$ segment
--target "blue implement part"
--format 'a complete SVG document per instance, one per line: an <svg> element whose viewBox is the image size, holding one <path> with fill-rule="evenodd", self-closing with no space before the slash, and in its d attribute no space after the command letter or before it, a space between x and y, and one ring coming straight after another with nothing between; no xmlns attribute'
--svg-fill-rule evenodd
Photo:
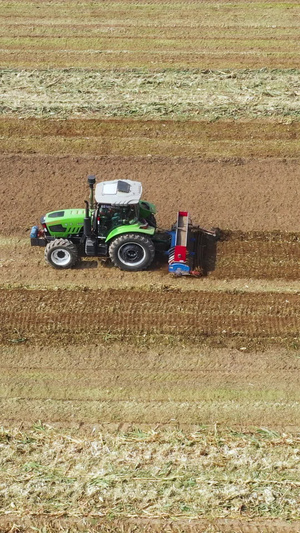
<svg viewBox="0 0 300 533"><path fill-rule="evenodd" d="M37 238L38 236L38 230L39 230L38 226L34 226L31 228L30 237L31 238Z"/></svg>
<svg viewBox="0 0 300 533"><path fill-rule="evenodd" d="M187 211L179 211L177 217L177 222L173 232L171 234L171 246L169 250L169 272L178 275L190 275L190 267L188 259L188 237L190 224L189 223L189 215Z"/></svg>
<svg viewBox="0 0 300 533"><path fill-rule="evenodd" d="M190 275L190 268L187 264L179 262L171 262L173 263L169 264L169 272L179 276L182 275Z"/></svg>
<svg viewBox="0 0 300 533"><path fill-rule="evenodd" d="M46 239L41 237L39 237L39 230L38 226L34 226L31 228L30 237L31 246L40 246L45 247L47 243Z"/></svg>

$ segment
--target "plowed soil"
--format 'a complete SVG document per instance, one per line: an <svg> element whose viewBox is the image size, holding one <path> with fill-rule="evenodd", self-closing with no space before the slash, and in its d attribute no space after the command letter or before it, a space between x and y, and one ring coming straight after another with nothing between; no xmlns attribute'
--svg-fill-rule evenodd
<svg viewBox="0 0 300 533"><path fill-rule="evenodd" d="M86 180L87 174L96 174L98 180L121 179L130 179L142 181L143 187L143 196L157 205L159 225L168 229L175 220L179 209L185 209L190 212L193 222L204 227L219 227L224 230L300 232L300 223L298 214L299 202L298 188L300 176L299 160L272 159L268 160L248 159L203 160L199 158L139 157L59 156L27 155L1 155L1 171L0 196L2 200L2 213L0 231L2 235L28 235L29 228L38 222L41 215L57 208L78 207L84 206L83 201L88 195Z"/></svg>
<svg viewBox="0 0 300 533"><path fill-rule="evenodd" d="M23 526L18 527L18 533L26 533L27 529L48 528L54 531L59 530L63 527L67 531L72 529L84 533L88 526L90 533L115 533L115 531L123 531L129 533L161 533L163 530L169 533L182 533L183 531L189 533L232 533L237 531L241 533L299 533L298 522L289 523L279 519L262 520L228 519L219 519L212 521L204 519L185 519L168 520L143 518L137 519L107 520L84 519L84 524L79 523L78 519L53 518L49 520L44 517L31 518L24 519ZM12 516L8 518L0 518L0 529L1 533L6 533L10 531L18 521L18 516Z"/></svg>
<svg viewBox="0 0 300 533"><path fill-rule="evenodd" d="M255 294L249 293L241 294L180 291L148 292L145 298L144 291L121 291L117 289L108 291L46 291L34 290L28 291L23 289L9 290L2 289L0 295L1 300L0 315L2 325L1 338L3 342L8 342L12 331L18 330L21 336L31 341L37 339L44 344L77 344L89 340L93 342L109 332L119 338L131 339L137 336L155 335L156 336L173 335L185 338L217 337L226 334L226 338L231 337L276 339L297 337L300 326L300 298L298 294Z"/></svg>

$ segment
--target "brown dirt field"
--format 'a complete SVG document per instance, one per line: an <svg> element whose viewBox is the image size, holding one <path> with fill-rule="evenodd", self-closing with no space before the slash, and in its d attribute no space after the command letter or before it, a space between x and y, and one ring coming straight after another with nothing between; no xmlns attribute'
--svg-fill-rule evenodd
<svg viewBox="0 0 300 533"><path fill-rule="evenodd" d="M299 533L299 524L296 522L289 522L279 519L262 520L228 519L218 519L214 520L198 519L188 519L186 520L177 518L176 520L146 518L114 520L85 519L81 521L62 518L41 516L29 517L20 519L16 514L9 517L0 517L0 533L9 533L13 530L16 533L25 533L30 530L35 529L45 530L50 533L58 531L75 531L86 533L87 529L91 533L114 533L117 531L124 533L160 533L163 531L167 533L231 533L235 532L242 533Z"/></svg>
<svg viewBox="0 0 300 533"><path fill-rule="evenodd" d="M0 240L0 392L1 422L21 429L40 421L83 431L167 426L202 428L230 427L239 430L274 428L295 434L299 429L300 412L299 383L300 311L299 252L299 123L292 121L298 114L296 106L287 119L285 107L272 102L268 113L281 113L278 123L269 120L204 122L109 120L22 120L6 117L0 120L1 205ZM156 0L136 5L132 0L106 4L87 2L84 18L76 3L51 0L41 8L39 0L4 3L0 23L0 61L3 68L105 68L192 69L299 68L298 21L299 4L252 0L235 5L228 1L173 3ZM158 260L149 272L125 273L93 260L85 260L75 269L62 273L43 266L43 249L31 249L27 240L30 228L44 212L61 207L82 206L87 193L86 176L95 173L98 179L128 178L143 181L145 197L157 204L159 225L169 228L179 208L189 210L195 223L205 227L220 226L224 236L210 256L214 263L206 279L172 279ZM73 523L62 512L50 516L38 515L38 505L24 520L12 506L8 516L0 517L0 532L89 530L94 531L200 531L212 533L239 531L245 533L299 531L299 523L275 520L247 520L238 519L173 521L137 518ZM14 96L5 112L14 114L18 105L18 94ZM297 99L298 84L283 96ZM265 505L259 512L266 517L272 509ZM20 474L30 482L30 470ZM272 88L268 97L276 96Z"/></svg>
<svg viewBox="0 0 300 533"><path fill-rule="evenodd" d="M145 65L149 68L157 69L168 68L177 69L186 67L190 69L197 68L208 69L212 67L218 69L226 68L230 69L245 68L254 69L258 68L281 69L287 68L295 69L299 67L299 52L294 52L291 58L289 41L280 46L280 41L276 41L276 49L268 52L258 49L256 53L246 50L242 52L229 51L219 52L204 51L180 52L161 51L157 52L153 51L150 56L149 52L115 51L80 50L82 51L41 49L28 51L21 48L0 50L0 57L1 65L5 68L37 68L41 67L46 68L98 68L109 69L113 64L115 68L140 68ZM238 46L239 42L234 44Z"/></svg>
<svg viewBox="0 0 300 533"><path fill-rule="evenodd" d="M218 423L241 427L266 426L294 429L298 427L299 403L297 382L300 312L299 294L292 292L241 292L177 289L163 284L155 290L148 281L148 286L130 289L90 290L81 283L70 283L72 290L58 289L1 289L0 294L1 346L0 355L0 400L3 419L12 423L39 420L67 424L118 424L131 423L152 425L156 423L190 425ZM114 269L122 279L124 273Z"/></svg>
<svg viewBox="0 0 300 533"><path fill-rule="evenodd" d="M45 156L1 155L2 178L0 185L0 196L2 200L2 217L0 231L2 235L28 235L29 228L39 221L40 215L57 208L82 206L87 193L86 176L90 174L96 174L98 180L105 179L128 178L142 181L144 189L144 197L154 202L158 209L158 221L161 226L167 228L175 221L177 211L184 208L190 211L193 222L205 227L217 226L223 229L250 231L265 231L300 232L300 225L298 213L299 203L297 192L299 181L299 160L231 160L203 160L198 158L138 157L125 157ZM17 207L18 217L13 207Z"/></svg>

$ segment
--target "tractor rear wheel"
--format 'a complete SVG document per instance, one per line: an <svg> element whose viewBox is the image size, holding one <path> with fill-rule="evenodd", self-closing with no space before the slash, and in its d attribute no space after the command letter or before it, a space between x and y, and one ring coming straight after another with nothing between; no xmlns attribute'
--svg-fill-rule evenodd
<svg viewBox="0 0 300 533"><path fill-rule="evenodd" d="M75 244L70 241L66 239L56 239L47 243L45 250L45 260L53 267L57 269L65 269L73 267L77 262L79 258L78 250Z"/></svg>
<svg viewBox="0 0 300 533"><path fill-rule="evenodd" d="M129 234L124 234L112 241L109 248L109 255L113 264L122 270L131 271L136 271L143 270L149 267L154 258L155 252L155 248L151 239L145 235L137 233L127 233Z"/></svg>

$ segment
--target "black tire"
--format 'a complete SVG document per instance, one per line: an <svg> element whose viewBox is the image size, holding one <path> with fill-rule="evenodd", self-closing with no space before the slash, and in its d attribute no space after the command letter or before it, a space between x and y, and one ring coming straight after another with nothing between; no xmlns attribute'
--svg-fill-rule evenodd
<svg viewBox="0 0 300 533"><path fill-rule="evenodd" d="M48 264L57 269L67 269L72 267L78 262L79 258L78 250L75 244L70 241L66 239L56 239L47 243L45 250L45 259Z"/></svg>
<svg viewBox="0 0 300 533"><path fill-rule="evenodd" d="M144 270L150 266L154 258L155 252L155 248L151 239L145 235L137 233L127 233L129 234L124 234L112 241L109 247L109 255L113 264L122 270L129 271L135 271Z"/></svg>

